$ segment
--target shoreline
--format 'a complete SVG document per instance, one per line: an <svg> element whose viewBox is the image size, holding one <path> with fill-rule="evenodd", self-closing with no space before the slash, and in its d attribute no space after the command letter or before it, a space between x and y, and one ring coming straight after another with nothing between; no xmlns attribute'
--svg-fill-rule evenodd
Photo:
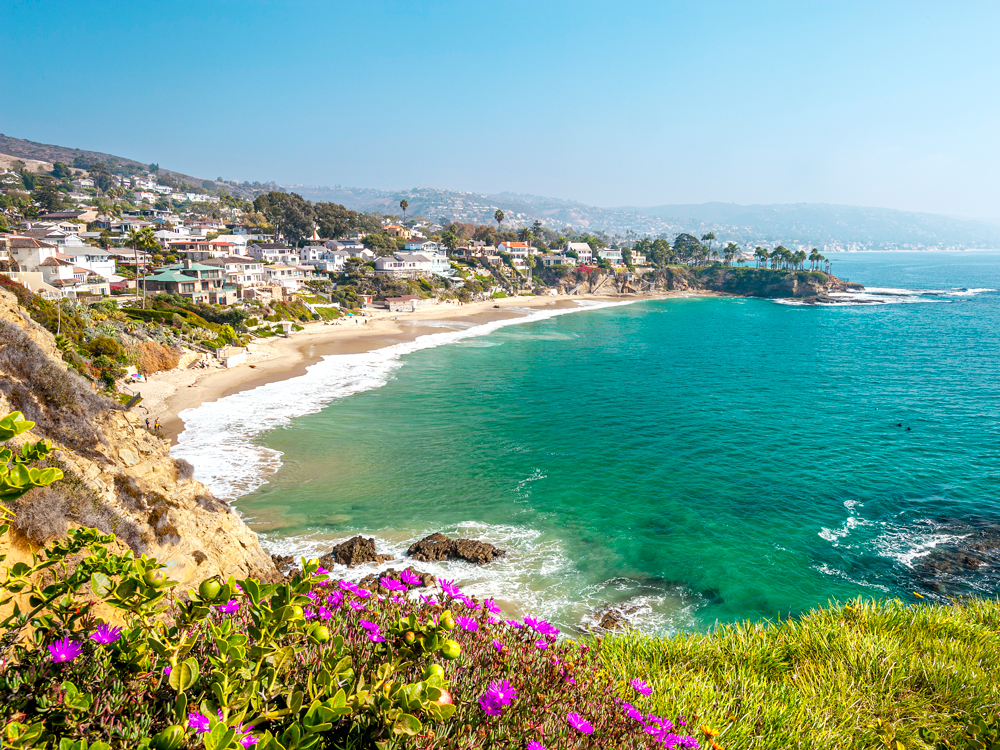
<svg viewBox="0 0 1000 750"><path fill-rule="evenodd" d="M370 311L370 317L358 319L341 318L341 326L314 322L305 325L305 330L294 333L288 338L276 337L250 343L246 363L227 369L213 362L209 369L185 368L156 373L131 389L143 399L136 407L141 416L152 421L159 418L164 436L174 445L186 426L178 415L183 411L270 383L294 378L306 374L306 368L327 356L362 353L405 342L410 342L423 335L440 332L443 327L434 323L454 323L470 327L527 315L521 310L564 309L575 307L577 302L635 301L683 296L716 296L710 294L668 293L629 295L529 296L504 298L460 305L450 302L439 303L411 313L394 313L386 310Z"/></svg>

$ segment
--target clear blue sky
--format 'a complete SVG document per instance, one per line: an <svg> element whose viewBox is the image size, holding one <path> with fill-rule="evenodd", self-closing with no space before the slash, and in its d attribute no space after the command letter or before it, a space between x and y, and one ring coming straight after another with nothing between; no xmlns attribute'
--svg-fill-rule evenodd
<svg viewBox="0 0 1000 750"><path fill-rule="evenodd" d="M4 48L0 131L10 136L119 154L205 177L398 189L425 186L485 192L526 192L608 206L719 201L743 203L832 202L1000 218L1000 56L997 52L1000 2L642 2L632 1L433 2L385 0L268 2L263 0L124 3L14 0L0 9L0 47Z"/></svg>

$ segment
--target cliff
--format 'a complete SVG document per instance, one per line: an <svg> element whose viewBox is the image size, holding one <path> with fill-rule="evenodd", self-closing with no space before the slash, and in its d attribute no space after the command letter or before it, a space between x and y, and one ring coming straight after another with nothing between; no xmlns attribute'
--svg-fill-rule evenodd
<svg viewBox="0 0 1000 750"><path fill-rule="evenodd" d="M254 534L227 504L214 498L206 486L193 479L190 464L169 457L169 442L144 429L142 418L93 391L92 385L64 365L53 335L33 321L12 295L0 289L0 415L18 409L37 424L33 431L21 437L26 440L50 439L58 450L50 464L63 469L66 478L48 488L32 490L11 508L16 514L12 533L0 538L0 554L8 553L8 565L30 554L30 547L64 535L70 526L91 526L114 535L137 554L146 553L167 564L169 576L185 588L213 575L275 579L278 573Z"/></svg>

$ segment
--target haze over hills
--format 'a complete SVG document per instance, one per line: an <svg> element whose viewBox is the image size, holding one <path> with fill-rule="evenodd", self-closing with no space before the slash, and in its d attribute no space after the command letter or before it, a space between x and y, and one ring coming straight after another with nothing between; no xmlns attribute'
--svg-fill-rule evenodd
<svg viewBox="0 0 1000 750"><path fill-rule="evenodd" d="M353 210L399 215L399 201L404 197L409 204L407 216L421 216L429 220L492 223L496 209L504 210L506 227L530 226L536 220L553 229L565 227L623 237L650 235L671 237L684 231L700 236L712 231L720 241L733 241L748 245L780 243L821 247L824 252L846 249L963 249L1000 248L1000 226L984 221L880 208L824 204L743 205L724 203L689 204L608 208L591 206L575 201L507 192L491 195L434 188L417 188L391 191L371 188L265 183L222 183L160 168L178 180L223 189L246 199L275 188L298 193L309 200L338 202ZM0 134L0 154L47 162L62 161L71 164L77 158L140 165L145 163L106 153L33 142Z"/></svg>

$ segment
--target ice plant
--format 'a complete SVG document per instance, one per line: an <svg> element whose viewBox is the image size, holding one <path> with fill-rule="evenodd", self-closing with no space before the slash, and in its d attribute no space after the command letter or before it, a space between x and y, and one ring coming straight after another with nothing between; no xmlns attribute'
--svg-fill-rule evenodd
<svg viewBox="0 0 1000 750"><path fill-rule="evenodd" d="M234 599L224 604L218 606L218 610L226 614L232 614L238 612L240 608L240 602Z"/></svg>
<svg viewBox="0 0 1000 750"><path fill-rule="evenodd" d="M463 630L472 632L478 630L479 626L479 622L472 618L459 616L455 618L455 621Z"/></svg>
<svg viewBox="0 0 1000 750"><path fill-rule="evenodd" d="M547 641L543 639L539 639L534 642L534 644L538 649L543 650L548 649L549 645Z"/></svg>
<svg viewBox="0 0 1000 750"><path fill-rule="evenodd" d="M355 611L361 611L365 609L365 604L361 602L358 602L354 600L348 600L347 603L349 607Z"/></svg>
<svg viewBox="0 0 1000 750"><path fill-rule="evenodd" d="M630 685L636 692L648 698L652 692L652 688L645 681L635 678L630 681Z"/></svg>
<svg viewBox="0 0 1000 750"><path fill-rule="evenodd" d="M403 570L400 574L400 580L404 583L410 586L419 586L423 584L423 580L412 573L408 570Z"/></svg>
<svg viewBox="0 0 1000 750"><path fill-rule="evenodd" d="M542 743L537 741L529 741L526 746L526 750L547 750Z"/></svg>
<svg viewBox="0 0 1000 750"><path fill-rule="evenodd" d="M409 591L406 585L387 577L380 577L380 584L386 589L390 591L401 592Z"/></svg>
<svg viewBox="0 0 1000 750"><path fill-rule="evenodd" d="M499 606L490 598L486 598L483 602L483 605L487 610L493 614L500 614L501 610Z"/></svg>
<svg viewBox="0 0 1000 750"><path fill-rule="evenodd" d="M52 662L60 663L74 660L82 651L81 646L67 637L47 646L50 656Z"/></svg>
<svg viewBox="0 0 1000 750"><path fill-rule="evenodd" d="M481 708L488 716L497 717L501 716L503 712L503 705L498 699L496 695L489 691L479 698L478 702Z"/></svg>
<svg viewBox="0 0 1000 750"><path fill-rule="evenodd" d="M497 681L492 681L489 686L488 694L493 694L501 704L505 706L510 705L513 700L517 698L517 690L505 679Z"/></svg>
<svg viewBox="0 0 1000 750"><path fill-rule="evenodd" d="M439 579L439 583L444 593L451 598L456 598L460 596L460 592L453 582L446 579Z"/></svg>
<svg viewBox="0 0 1000 750"><path fill-rule="evenodd" d="M188 717L188 723L196 732L201 733L208 732L210 725L210 721L208 717L197 712L189 712Z"/></svg>
<svg viewBox="0 0 1000 750"><path fill-rule="evenodd" d="M320 606L317 611L318 618L325 621L328 620L333 616L333 611L323 606Z"/></svg>
<svg viewBox="0 0 1000 750"><path fill-rule="evenodd" d="M497 640L493 640L492 643L493 647L497 650L498 653L503 653L506 647L501 641Z"/></svg>
<svg viewBox="0 0 1000 750"><path fill-rule="evenodd" d="M122 627L111 627L106 624L102 624L90 635L90 639L96 643L104 645L110 644L116 642L121 637L122 631Z"/></svg>
<svg viewBox="0 0 1000 750"><path fill-rule="evenodd" d="M573 728L582 733L589 735L593 734L594 730L592 725L578 714L574 712L569 712L567 715L567 721Z"/></svg>

